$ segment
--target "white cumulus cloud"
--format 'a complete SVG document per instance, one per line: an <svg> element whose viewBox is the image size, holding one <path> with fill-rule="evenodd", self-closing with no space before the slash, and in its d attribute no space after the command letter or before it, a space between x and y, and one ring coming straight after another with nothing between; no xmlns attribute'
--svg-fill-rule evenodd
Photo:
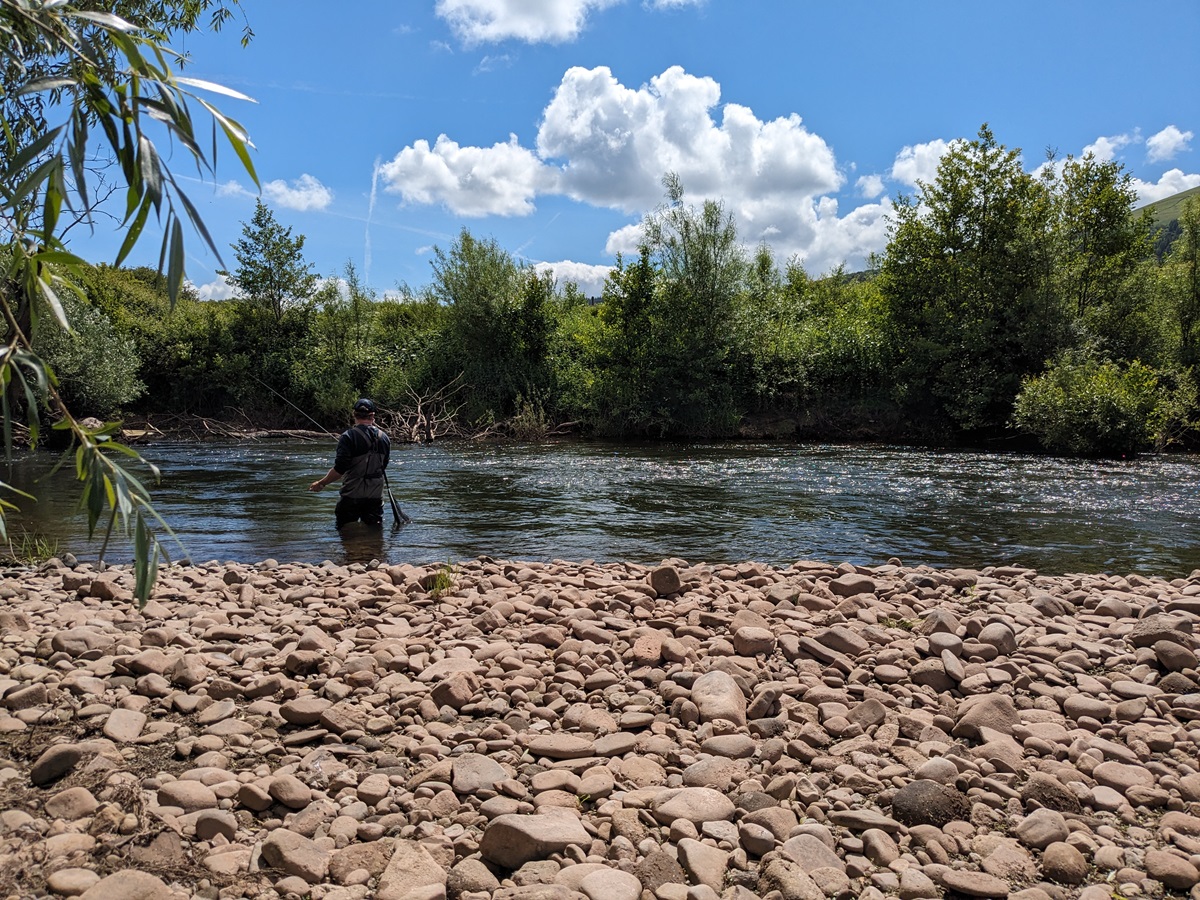
<svg viewBox="0 0 1200 900"><path fill-rule="evenodd" d="M239 295L237 289L227 281L226 276L218 274L213 281L202 285L193 285L198 295L201 300L214 301L228 300Z"/></svg>
<svg viewBox="0 0 1200 900"><path fill-rule="evenodd" d="M911 187L915 187L918 182L932 183L936 177L938 165L941 159L950 148L952 144L940 138L929 142L903 147L895 158L891 172L891 178Z"/></svg>
<svg viewBox="0 0 1200 900"><path fill-rule="evenodd" d="M643 237L643 229L640 223L627 225L609 234L605 246L605 251L615 257L618 253L629 258L635 257Z"/></svg>
<svg viewBox="0 0 1200 900"><path fill-rule="evenodd" d="M1174 125L1170 125L1147 139L1148 161L1155 162L1173 159L1179 152L1187 149L1194 136L1192 131L1182 131Z"/></svg>
<svg viewBox="0 0 1200 900"><path fill-rule="evenodd" d="M215 190L218 197L231 197L252 196L254 195L236 180L231 180L217 185Z"/></svg>
<svg viewBox="0 0 1200 900"><path fill-rule="evenodd" d="M860 196L869 199L873 199L878 197L886 191L882 177L876 174L860 176L855 183L857 189Z"/></svg>
<svg viewBox="0 0 1200 900"><path fill-rule="evenodd" d="M734 216L742 239L751 246L766 240L782 258L797 254L819 270L849 259L852 266L861 265L867 255L882 248L882 204L872 204L844 218L825 200L847 181L830 146L795 114L764 121L745 105L721 102L720 85L674 66L637 88L622 84L607 67L568 69L543 113L533 150L520 145L516 137L489 147L462 146L444 134L431 146L425 139L412 143L379 169L387 190L414 204L441 204L460 216L523 215L532 212L539 196L561 195L589 205L615 209L639 217L664 201L663 174L676 173L690 203L719 199ZM611 252L635 253L641 229L635 224L612 233L606 247ZM946 143L936 142L909 151L935 163ZM877 194L883 190L882 177L862 182Z"/></svg>
<svg viewBox="0 0 1200 900"><path fill-rule="evenodd" d="M332 203L333 193L316 178L306 173L289 184L283 180L274 180L263 184L262 194L270 201L278 206L298 211L324 210Z"/></svg>
<svg viewBox="0 0 1200 900"><path fill-rule="evenodd" d="M1106 162L1114 160L1118 152L1126 146L1136 141L1138 137L1134 134L1123 134L1119 135L1098 137L1095 142L1084 147L1083 156L1091 152L1099 162Z"/></svg>
<svg viewBox="0 0 1200 900"><path fill-rule="evenodd" d="M489 215L527 215L534 211L533 197L552 180L553 176L530 150L519 146L515 135L506 143L498 143L489 148L462 146L442 134L432 147L423 139L402 150L389 162L382 165L379 170L388 192L399 193L406 203L443 204L455 214L473 217Z"/></svg>
<svg viewBox="0 0 1200 900"><path fill-rule="evenodd" d="M458 39L468 46L512 39L532 43L561 43L573 40L581 33L591 12L600 11L622 0L438 0L435 9L437 15L446 21Z"/></svg>
<svg viewBox="0 0 1200 900"><path fill-rule="evenodd" d="M540 272L551 271L559 284L560 288L569 282L574 282L584 296L597 297L602 294L604 284L613 267L606 265L596 265L570 261L534 263L534 268Z"/></svg>
<svg viewBox="0 0 1200 900"><path fill-rule="evenodd" d="M1134 178L1132 183L1138 195L1138 204L1142 205L1154 202L1192 188L1200 186L1200 174L1186 174L1177 167L1162 174L1157 182L1147 182L1140 179Z"/></svg>
<svg viewBox="0 0 1200 900"><path fill-rule="evenodd" d="M561 170L563 192L576 199L629 211L647 209L663 198L662 175L674 171L692 198L724 197L737 206L740 198L806 198L839 188L843 180L832 151L822 138L805 130L798 115L762 122L747 107L732 103L719 108L720 86L711 78L692 76L676 65L637 89L620 84L607 67L569 69L544 113L537 139L538 155Z"/></svg>

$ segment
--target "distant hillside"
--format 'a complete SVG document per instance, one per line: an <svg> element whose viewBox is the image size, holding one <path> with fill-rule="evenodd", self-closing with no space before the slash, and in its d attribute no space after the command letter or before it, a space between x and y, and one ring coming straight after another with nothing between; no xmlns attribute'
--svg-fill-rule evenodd
<svg viewBox="0 0 1200 900"><path fill-rule="evenodd" d="M1200 197L1200 186L1179 193L1139 208L1139 212L1143 209L1149 210L1153 216L1155 225L1159 227L1165 227L1172 221L1177 220L1182 211L1183 204L1191 197Z"/></svg>
<svg viewBox="0 0 1200 900"><path fill-rule="evenodd" d="M1161 261L1181 231L1178 219L1187 200L1194 197L1200 198L1200 186L1176 194L1139 208L1139 212L1143 209L1148 210L1152 217L1152 227L1151 232L1154 256Z"/></svg>

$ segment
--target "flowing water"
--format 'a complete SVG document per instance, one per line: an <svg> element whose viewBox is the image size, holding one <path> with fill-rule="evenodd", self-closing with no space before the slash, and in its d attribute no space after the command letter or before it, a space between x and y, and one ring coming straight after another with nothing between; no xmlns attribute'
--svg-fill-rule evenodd
<svg viewBox="0 0 1200 900"><path fill-rule="evenodd" d="M238 444L154 444L142 452L163 471L155 502L184 547L168 544L171 555L199 561L331 561L451 562L483 555L501 559L657 562L669 557L712 563L752 560L779 565L803 558L874 565L896 556L904 563L943 566L1026 565L1048 573L1105 572L1185 576L1200 566L1200 456L1154 456L1122 461L1084 461L1035 456L923 451L897 447L776 444L618 445L596 443L397 446L389 472L393 494L413 522L395 531L386 508L383 534L361 530L341 536L332 526L336 486L314 495L305 488L332 463L332 443L258 441ZM23 510L10 516L10 531L42 536L82 559L95 559L99 542L89 542L70 473L47 474L56 458L48 454L25 454L0 478L38 496L38 503L14 497ZM109 561L128 561L128 547L110 548Z"/></svg>

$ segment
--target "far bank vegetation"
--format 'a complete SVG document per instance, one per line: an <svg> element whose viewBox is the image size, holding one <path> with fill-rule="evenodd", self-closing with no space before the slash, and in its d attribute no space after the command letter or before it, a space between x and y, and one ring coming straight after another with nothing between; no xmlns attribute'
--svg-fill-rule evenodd
<svg viewBox="0 0 1200 900"><path fill-rule="evenodd" d="M1131 178L1118 164L1088 157L1049 161L1034 174L985 127L944 156L934 182L897 201L886 249L867 272L809 274L797 260L780 260L765 246L747 252L721 202L690 204L678 179L667 175L665 204L647 219L638 255L619 259L599 298L521 262L494 241L463 231L449 247L435 249L429 284L380 298L366 286L353 266L320 280L303 259L303 243L261 202L237 245L229 277L243 298L208 303L187 292L172 306L161 278L151 270L98 266L86 275L73 336L44 329L44 347L70 403L82 414L164 422L181 415L274 428L341 427L355 396L373 396L385 411L384 421L400 440L423 441L488 434L535 440L555 433L621 439L758 437L890 441L1028 448L1083 455L1111 455L1197 444L1197 358L1200 353L1200 199L1185 202L1165 241L1150 214L1137 212Z"/></svg>

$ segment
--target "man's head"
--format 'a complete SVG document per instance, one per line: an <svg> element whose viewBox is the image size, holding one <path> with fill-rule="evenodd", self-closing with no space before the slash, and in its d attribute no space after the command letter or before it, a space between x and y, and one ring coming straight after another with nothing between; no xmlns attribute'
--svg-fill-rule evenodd
<svg viewBox="0 0 1200 900"><path fill-rule="evenodd" d="M372 420L376 412L376 407L372 400L365 398L361 398L355 404L353 409L356 420Z"/></svg>

